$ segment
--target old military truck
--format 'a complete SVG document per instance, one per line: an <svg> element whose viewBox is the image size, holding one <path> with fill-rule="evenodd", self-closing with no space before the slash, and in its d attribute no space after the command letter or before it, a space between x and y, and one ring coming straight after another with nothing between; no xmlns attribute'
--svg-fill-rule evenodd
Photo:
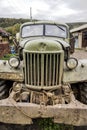
<svg viewBox="0 0 87 130"><path fill-rule="evenodd" d="M69 35L69 29L67 25L54 22L44 21L38 22L31 22L23 24L20 29L20 38L18 50L19 54L17 57L12 57L7 61L0 61L0 118L0 122L19 124L32 124L32 119L39 118L52 118L55 123L60 123L76 125L76 126L83 125L87 125L87 96L87 60L78 60L70 56L70 51L71 47L69 41L70 40Z"/></svg>

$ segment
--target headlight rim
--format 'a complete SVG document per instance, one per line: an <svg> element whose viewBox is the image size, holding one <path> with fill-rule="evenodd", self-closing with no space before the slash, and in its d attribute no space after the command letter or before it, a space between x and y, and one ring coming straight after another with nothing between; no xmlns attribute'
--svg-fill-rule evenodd
<svg viewBox="0 0 87 130"><path fill-rule="evenodd" d="M75 69L78 65L78 60L74 57L69 57L66 62L66 64L67 68L71 70ZM72 68L71 69L68 65L68 61L72 59L74 59L76 62L76 66Z"/></svg>
<svg viewBox="0 0 87 130"><path fill-rule="evenodd" d="M12 56L14 57L10 57L8 61L9 65L13 68L15 68L15 69L19 67L20 63L20 61L19 57L14 56L16 57ZM13 66L10 64L10 60L13 58L14 58L18 60L18 65L17 66Z"/></svg>

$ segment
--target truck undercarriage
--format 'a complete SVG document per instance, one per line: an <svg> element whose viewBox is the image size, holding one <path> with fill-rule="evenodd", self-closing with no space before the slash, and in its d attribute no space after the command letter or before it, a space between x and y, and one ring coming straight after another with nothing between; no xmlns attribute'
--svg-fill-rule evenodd
<svg viewBox="0 0 87 130"><path fill-rule="evenodd" d="M0 122L8 123L21 124L32 124L32 119L39 118L52 118L54 123L61 123L68 124L76 126L82 125L82 126L87 124L87 116L84 115L87 113L87 106L76 100L74 95L69 85L60 86L59 85L57 89L48 91L36 92L38 91L31 90L27 87L24 87L23 89L23 84L16 84L16 82L13 86L13 90L10 90L10 94L8 98L6 99L0 100ZM60 92L56 97L54 93L57 91L59 92L60 89ZM29 100L29 96L30 94L30 98Z"/></svg>

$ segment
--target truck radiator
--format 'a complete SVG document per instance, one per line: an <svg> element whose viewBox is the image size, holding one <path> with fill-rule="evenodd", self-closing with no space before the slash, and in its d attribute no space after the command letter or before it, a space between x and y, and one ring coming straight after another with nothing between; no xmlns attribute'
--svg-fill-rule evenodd
<svg viewBox="0 0 87 130"><path fill-rule="evenodd" d="M31 85L34 86L55 86L59 84L60 84L62 76L63 64L63 58L62 54L63 54L62 52L58 53L59 52L55 53L56 52L52 53L49 53L45 52L47 53L32 52L28 52L24 51L24 57L25 61L24 59L25 71L25 84Z"/></svg>

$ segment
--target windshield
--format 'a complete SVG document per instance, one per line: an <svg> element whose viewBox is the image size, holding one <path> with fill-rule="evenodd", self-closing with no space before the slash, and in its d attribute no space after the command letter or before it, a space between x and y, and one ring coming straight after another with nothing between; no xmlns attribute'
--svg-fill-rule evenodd
<svg viewBox="0 0 87 130"><path fill-rule="evenodd" d="M66 27L58 25L46 25L45 30L45 35L50 36L55 36L62 37L66 38L66 33L67 35L66 28Z"/></svg>
<svg viewBox="0 0 87 130"><path fill-rule="evenodd" d="M43 25L27 25L29 26L24 26L22 30L22 37L34 36L38 36L43 35Z"/></svg>
<svg viewBox="0 0 87 130"><path fill-rule="evenodd" d="M53 24L52 25L50 24L46 24L44 25L28 25L23 27L22 30L22 37L38 36L44 36L42 35L47 36L53 36L65 38L67 37L67 30L65 26Z"/></svg>

